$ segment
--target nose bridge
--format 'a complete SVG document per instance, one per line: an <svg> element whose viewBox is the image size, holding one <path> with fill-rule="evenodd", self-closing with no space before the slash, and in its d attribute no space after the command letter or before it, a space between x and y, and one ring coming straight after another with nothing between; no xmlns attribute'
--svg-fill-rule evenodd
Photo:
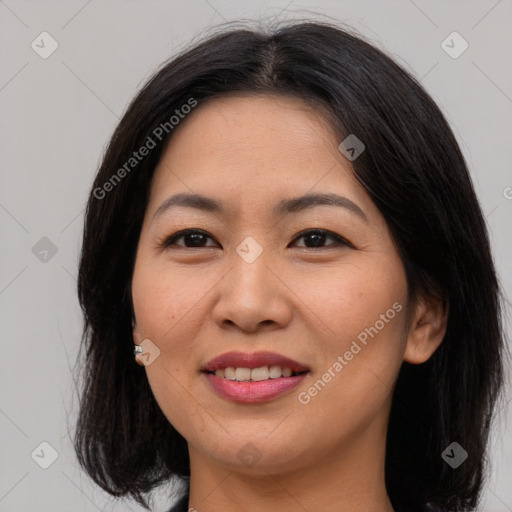
<svg viewBox="0 0 512 512"><path fill-rule="evenodd" d="M271 249L266 249L253 238L249 237L236 247L231 259L231 270L223 281L214 311L215 321L219 324L236 324L244 330L255 330L260 325L282 325L288 322L291 314L289 301L286 295L286 287L279 286L279 282L272 267L274 260Z"/></svg>
<svg viewBox="0 0 512 512"><path fill-rule="evenodd" d="M271 276L273 275L270 269L272 264L271 257L271 251L269 247L264 247L252 237L246 237L236 248L232 258L232 264L233 282L234 290L229 290L240 295L241 297L246 296L252 300L268 298L270 290L269 285L275 289L275 285Z"/></svg>

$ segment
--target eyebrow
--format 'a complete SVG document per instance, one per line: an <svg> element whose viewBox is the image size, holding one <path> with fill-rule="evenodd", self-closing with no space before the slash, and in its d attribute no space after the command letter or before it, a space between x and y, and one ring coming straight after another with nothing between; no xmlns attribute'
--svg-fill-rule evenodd
<svg viewBox="0 0 512 512"><path fill-rule="evenodd" d="M275 216L281 216L286 214L299 212L319 205L335 206L343 208L355 214L368 223L368 218L362 209L355 203L346 197L331 193L317 193L315 194L309 194L299 197L281 200L272 210ZM153 221L173 207L186 207L198 209L203 211L224 214L225 209L220 201L198 194L179 193L168 198L160 205L153 216Z"/></svg>

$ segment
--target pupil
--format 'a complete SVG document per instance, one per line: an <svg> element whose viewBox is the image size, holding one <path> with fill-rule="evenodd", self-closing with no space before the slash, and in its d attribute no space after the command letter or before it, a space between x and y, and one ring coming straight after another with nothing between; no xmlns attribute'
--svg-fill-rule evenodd
<svg viewBox="0 0 512 512"><path fill-rule="evenodd" d="M204 242L204 235L199 233L190 233L185 236L189 237L189 241L191 241L191 245L192 245L196 247L204 245L200 242Z"/></svg>
<svg viewBox="0 0 512 512"><path fill-rule="evenodd" d="M326 240L325 239L326 235L322 233L320 234L316 233L318 234L312 234L308 235L307 239L312 240L313 240L313 244L312 245L313 247L317 247L322 243Z"/></svg>

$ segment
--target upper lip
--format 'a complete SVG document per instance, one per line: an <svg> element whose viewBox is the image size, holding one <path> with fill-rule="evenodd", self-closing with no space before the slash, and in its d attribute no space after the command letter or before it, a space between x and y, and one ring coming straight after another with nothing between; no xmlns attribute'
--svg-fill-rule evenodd
<svg viewBox="0 0 512 512"><path fill-rule="evenodd" d="M274 352L263 351L250 353L235 351L231 351L222 354L212 359L202 367L202 371L210 372L214 372L218 369L224 369L228 367L243 368L247 368L251 369L266 366L279 366L282 368L290 368L297 373L309 371L308 367L292 359Z"/></svg>

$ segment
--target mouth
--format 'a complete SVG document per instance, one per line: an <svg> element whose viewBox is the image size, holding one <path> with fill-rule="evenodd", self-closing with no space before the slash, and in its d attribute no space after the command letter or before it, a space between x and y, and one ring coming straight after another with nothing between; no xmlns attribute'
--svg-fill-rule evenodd
<svg viewBox="0 0 512 512"><path fill-rule="evenodd" d="M297 386L310 373L310 369L303 364L282 355L270 352L245 353L239 352L229 352L214 358L201 369L214 391L224 399L237 402L253 403L267 401L288 393Z"/></svg>

